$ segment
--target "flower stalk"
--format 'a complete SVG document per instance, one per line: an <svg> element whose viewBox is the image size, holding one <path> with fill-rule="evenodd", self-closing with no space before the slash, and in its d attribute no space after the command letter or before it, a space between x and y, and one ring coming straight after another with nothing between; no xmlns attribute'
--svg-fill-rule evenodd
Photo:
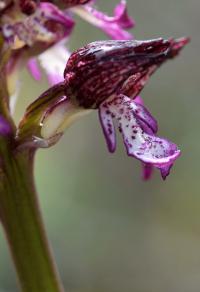
<svg viewBox="0 0 200 292"><path fill-rule="evenodd" d="M4 157L0 175L0 217L6 235L17 272L22 292L60 292L64 291L61 284L55 264L53 260L51 252L45 232L39 208L34 184L33 173L33 160L34 154L30 151L14 153L11 146L13 144L1 139L0 146L1 157Z"/></svg>

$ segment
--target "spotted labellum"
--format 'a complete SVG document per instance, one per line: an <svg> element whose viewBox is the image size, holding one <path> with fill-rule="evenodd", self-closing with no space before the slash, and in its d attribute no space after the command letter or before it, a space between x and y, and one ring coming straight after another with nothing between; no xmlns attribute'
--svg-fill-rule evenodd
<svg viewBox="0 0 200 292"><path fill-rule="evenodd" d="M66 128L76 119L84 114L97 109L99 113L100 122L105 136L109 151L114 152L116 148L115 120L119 130L121 132L128 156L132 156L141 161L144 166L144 175L147 179L151 173L152 167L158 168L161 172L162 177L165 179L169 172L173 164L180 154L180 151L175 144L166 139L157 137L156 134L158 130L157 122L154 118L142 103L138 95L152 74L161 65L167 60L173 58L178 55L180 51L189 40L186 38L165 40L161 38L147 41L100 41L92 43L80 49L72 54L67 63L64 73L64 81L56 85L41 96L28 108L19 126L18 139L23 140L25 144L34 147L47 147L52 144L54 144Z"/></svg>

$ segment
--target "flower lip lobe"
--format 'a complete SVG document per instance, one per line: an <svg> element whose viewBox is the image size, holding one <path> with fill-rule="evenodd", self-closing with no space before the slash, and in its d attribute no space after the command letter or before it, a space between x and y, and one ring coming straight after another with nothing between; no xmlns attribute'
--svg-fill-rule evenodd
<svg viewBox="0 0 200 292"><path fill-rule="evenodd" d="M99 117L106 140L110 152L114 152L116 147L115 127L112 120L115 119L117 123L119 131L121 132L127 152L127 155L134 157L141 161L145 166L148 165L148 172L145 171L145 178L147 179L151 173L150 165L154 166L160 170L163 178L165 179L169 172L175 160L180 156L180 152L176 145L168 140L163 138L160 138L155 135L157 131L157 124L155 120L147 110L142 105L135 103L135 101L124 95L120 95L115 97L112 97L101 104L99 108Z"/></svg>
<svg viewBox="0 0 200 292"><path fill-rule="evenodd" d="M86 108L98 108L101 103L113 94L125 93L122 90L124 83L131 77L129 86L129 93L132 98L136 96L143 87L151 74L166 60L177 54L182 47L178 47L179 41L169 40L164 40L160 38L160 39L145 41L100 41L92 43L80 49L71 55L68 61L64 74L66 85L66 95L80 105Z"/></svg>

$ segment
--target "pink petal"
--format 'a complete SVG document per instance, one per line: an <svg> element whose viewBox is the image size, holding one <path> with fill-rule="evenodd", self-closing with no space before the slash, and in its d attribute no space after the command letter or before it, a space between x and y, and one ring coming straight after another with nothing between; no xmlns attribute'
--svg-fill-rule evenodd
<svg viewBox="0 0 200 292"><path fill-rule="evenodd" d="M133 38L132 34L128 33L125 29L129 29L134 27L135 23L133 19L128 16L127 11L126 3L125 1L121 1L116 7L114 11L114 16L112 17L108 16L100 11L96 9L91 5L86 5L82 7L80 7L74 8L75 13L79 14L80 16L95 26L103 30L107 35L113 39L120 40L126 40L133 39Z"/></svg>
<svg viewBox="0 0 200 292"><path fill-rule="evenodd" d="M116 147L116 137L115 130L112 117L106 105L103 104L99 109L99 117L100 121L103 131L107 144L109 150L112 154L115 151Z"/></svg>
<svg viewBox="0 0 200 292"><path fill-rule="evenodd" d="M141 96L139 95L140 96L136 96L134 100L135 103L142 105L144 105L144 102Z"/></svg>
<svg viewBox="0 0 200 292"><path fill-rule="evenodd" d="M122 0L115 8L114 11L114 16L116 17L113 17L116 23L117 22L122 28L127 29L133 28L135 26L135 22L128 14L127 10L127 6L126 1Z"/></svg>
<svg viewBox="0 0 200 292"><path fill-rule="evenodd" d="M142 178L145 180L149 180L151 178L153 171L154 168L152 164L146 163L142 163Z"/></svg>
<svg viewBox="0 0 200 292"><path fill-rule="evenodd" d="M41 71L40 69L36 58L32 58L28 61L27 66L27 68L30 73L36 81L40 81L41 79Z"/></svg>
<svg viewBox="0 0 200 292"><path fill-rule="evenodd" d="M47 50L38 57L41 67L43 68L47 75L48 80L50 85L53 85L60 82L64 80L63 73L65 66L66 61L69 57L70 53L66 47L65 43L61 42L60 43L54 46Z"/></svg>

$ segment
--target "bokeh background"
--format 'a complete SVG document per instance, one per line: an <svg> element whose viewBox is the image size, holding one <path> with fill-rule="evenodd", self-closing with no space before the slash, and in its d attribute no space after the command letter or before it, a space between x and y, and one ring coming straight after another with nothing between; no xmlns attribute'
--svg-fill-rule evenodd
<svg viewBox="0 0 200 292"><path fill-rule="evenodd" d="M134 16L137 23L134 33L137 39L148 39L158 37L170 37L191 36L192 41L177 59L166 64L151 78L142 95L148 108L159 121L160 135L165 136L177 143L182 150L182 155L174 167L169 178L164 183L156 171L151 181L143 182L140 177L140 162L127 157L120 137L118 135L118 150L113 156L108 153L96 112L84 118L72 126L57 145L47 150L40 150L37 155L35 173L43 213L49 235L66 290L72 292L199 292L200 288L200 176L199 172L200 158L200 131L199 127L200 113L200 59L199 55L200 49L200 0L128 0L129 13ZM2 230L0 234L0 292L17 292L15 275ZM16 111L16 121L20 118L26 106L48 86L44 77L42 83L36 83L25 73L22 85L23 89ZM73 50L91 41L106 38L103 33L77 18L77 25L68 47ZM117 1L98 0L99 9L110 12Z"/></svg>

